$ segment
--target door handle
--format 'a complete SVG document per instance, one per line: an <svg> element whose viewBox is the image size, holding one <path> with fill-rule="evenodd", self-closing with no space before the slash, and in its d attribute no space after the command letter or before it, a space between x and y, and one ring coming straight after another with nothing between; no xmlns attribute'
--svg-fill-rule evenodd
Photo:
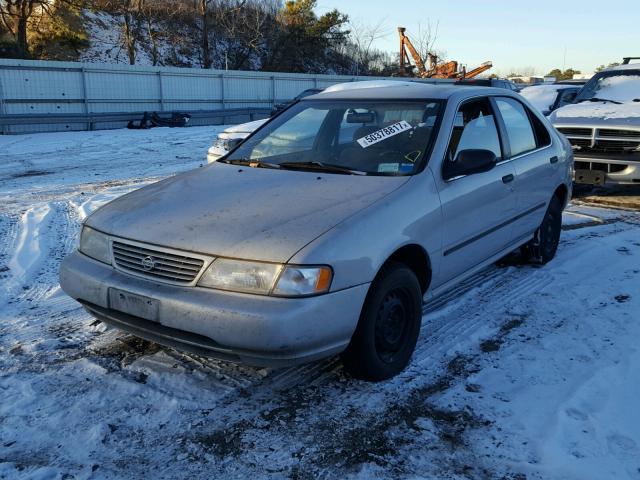
<svg viewBox="0 0 640 480"><path fill-rule="evenodd" d="M513 174L509 174L502 177L502 182L506 184L509 183L514 180L514 176Z"/></svg>
<svg viewBox="0 0 640 480"><path fill-rule="evenodd" d="M550 159L550 163L553 164L557 163L559 159L558 158L557 156L552 156Z"/></svg>

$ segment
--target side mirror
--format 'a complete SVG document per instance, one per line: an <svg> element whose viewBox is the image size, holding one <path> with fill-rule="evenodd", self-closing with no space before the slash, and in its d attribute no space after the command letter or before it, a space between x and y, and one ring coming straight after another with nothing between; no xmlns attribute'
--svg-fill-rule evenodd
<svg viewBox="0 0 640 480"><path fill-rule="evenodd" d="M226 142L226 148L229 152L233 149L240 143L245 139L241 138L231 138L233 139L228 139Z"/></svg>
<svg viewBox="0 0 640 480"><path fill-rule="evenodd" d="M489 171L495 167L497 160L495 155L491 150L475 149L460 150L454 162L445 162L444 175L446 180L457 176L474 174Z"/></svg>

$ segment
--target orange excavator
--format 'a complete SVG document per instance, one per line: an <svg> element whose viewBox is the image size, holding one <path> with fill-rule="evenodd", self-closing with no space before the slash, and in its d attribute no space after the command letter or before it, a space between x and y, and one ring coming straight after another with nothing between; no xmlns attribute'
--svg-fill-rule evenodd
<svg viewBox="0 0 640 480"><path fill-rule="evenodd" d="M485 62L478 67L468 71L456 61L451 61L440 63L438 58L435 54L427 53L427 66L405 33L406 29L403 27L398 27L398 31L400 38L400 76L412 76L414 67L409 60L409 56L412 57L417 69L417 75L423 78L466 79L464 78L472 78L492 68L492 61Z"/></svg>

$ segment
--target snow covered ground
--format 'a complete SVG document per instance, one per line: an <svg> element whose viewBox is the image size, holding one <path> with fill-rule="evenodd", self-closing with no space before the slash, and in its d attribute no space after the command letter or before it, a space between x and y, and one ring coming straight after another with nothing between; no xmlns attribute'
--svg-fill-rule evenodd
<svg viewBox="0 0 640 480"><path fill-rule="evenodd" d="M61 258L75 247L80 222L91 211L112 198L171 174L200 166L217 128L200 127L174 130L80 132L0 137L0 478L369 478L640 479L640 347L640 213L576 203L565 214L565 230L557 258L545 267L502 265L487 269L441 299L426 305L422 333L411 366L397 378L375 385L346 378L337 359L280 371L244 367L173 351L104 327L59 290L56 273Z"/></svg>

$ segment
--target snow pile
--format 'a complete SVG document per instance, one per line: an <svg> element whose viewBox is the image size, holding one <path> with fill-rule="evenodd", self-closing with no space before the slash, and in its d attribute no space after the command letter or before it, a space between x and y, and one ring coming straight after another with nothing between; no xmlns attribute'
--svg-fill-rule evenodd
<svg viewBox="0 0 640 480"><path fill-rule="evenodd" d="M537 86L532 86L522 89L519 93L523 96L535 107L541 112L548 112L554 104L561 86L555 85L539 85Z"/></svg>
<svg viewBox="0 0 640 480"><path fill-rule="evenodd" d="M150 182L203 164L205 153L219 127L55 133L0 137L0 452L0 478L449 478L640 479L640 414L636 406L640 391L640 213L574 205L565 214L565 229L557 258L544 267L507 264L480 272L447 295L426 305L421 335L410 367L397 378L374 385L346 378L337 359L278 371L240 366L165 349L97 323L76 302L61 293L56 277L61 258L75 248L80 222L99 205Z"/></svg>
<svg viewBox="0 0 640 480"><path fill-rule="evenodd" d="M600 98L611 100L623 103L632 102L637 99L640 100L640 74L638 75L624 75L608 77L601 79L598 83L594 96Z"/></svg>

